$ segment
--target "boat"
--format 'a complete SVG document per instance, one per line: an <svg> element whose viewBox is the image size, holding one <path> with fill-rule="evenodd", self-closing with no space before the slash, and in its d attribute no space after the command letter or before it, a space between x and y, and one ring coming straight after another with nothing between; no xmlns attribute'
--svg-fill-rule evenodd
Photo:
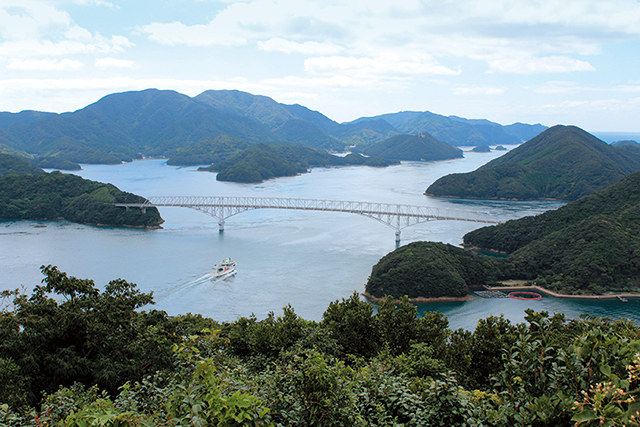
<svg viewBox="0 0 640 427"><path fill-rule="evenodd" d="M212 278L217 278L230 276L234 275L237 271L235 269L237 263L230 258L224 258L219 264L215 265L211 271Z"/></svg>

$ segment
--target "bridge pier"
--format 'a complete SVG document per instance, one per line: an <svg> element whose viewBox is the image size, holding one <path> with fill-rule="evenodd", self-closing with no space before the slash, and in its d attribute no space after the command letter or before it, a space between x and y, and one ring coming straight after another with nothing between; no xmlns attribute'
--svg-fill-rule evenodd
<svg viewBox="0 0 640 427"><path fill-rule="evenodd" d="M220 220L218 224L219 224L219 233L223 233L224 231L225 222L224 220Z"/></svg>
<svg viewBox="0 0 640 427"><path fill-rule="evenodd" d="M396 248L397 250L400 246L401 238L401 232L400 230L396 230L395 234L395 238Z"/></svg>

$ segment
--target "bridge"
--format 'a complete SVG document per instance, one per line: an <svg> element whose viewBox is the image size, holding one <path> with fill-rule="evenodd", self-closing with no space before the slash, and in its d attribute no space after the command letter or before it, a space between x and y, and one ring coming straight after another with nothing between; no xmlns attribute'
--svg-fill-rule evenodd
<svg viewBox="0 0 640 427"><path fill-rule="evenodd" d="M356 214L371 218L395 229L396 247L400 246L401 229L427 221L446 220L465 221L490 224L499 223L489 212L433 208L425 206L368 202L342 201L315 199L257 197L180 196L156 196L149 197L145 203L119 203L114 206L129 208L140 208L145 212L147 208L156 207L184 207L200 211L217 219L220 232L224 231L225 221L229 218L240 213L257 209L280 209L314 211L342 212Z"/></svg>

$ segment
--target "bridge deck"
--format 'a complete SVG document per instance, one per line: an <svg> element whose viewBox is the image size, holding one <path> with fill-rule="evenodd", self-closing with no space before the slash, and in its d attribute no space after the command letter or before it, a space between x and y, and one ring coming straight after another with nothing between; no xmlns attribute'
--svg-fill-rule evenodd
<svg viewBox="0 0 640 427"><path fill-rule="evenodd" d="M224 231L224 223L227 218L249 210L260 209L284 209L341 212L363 215L381 222L396 230L396 241L399 245L400 229L423 222L438 220L445 220L466 221L493 224L498 222L489 212L473 211L458 209L442 209L425 206L368 202L289 198L251 197L186 196L155 196L148 198L145 203L119 203L114 206L145 209L151 207L185 207L201 211L218 219L220 226L220 231Z"/></svg>

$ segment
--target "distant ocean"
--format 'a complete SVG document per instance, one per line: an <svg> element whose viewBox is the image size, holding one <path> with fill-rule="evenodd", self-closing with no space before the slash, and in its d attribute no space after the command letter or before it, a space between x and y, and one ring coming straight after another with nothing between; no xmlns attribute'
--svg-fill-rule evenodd
<svg viewBox="0 0 640 427"><path fill-rule="evenodd" d="M593 135L608 143L624 140L632 140L640 143L640 133L636 132L592 132Z"/></svg>

